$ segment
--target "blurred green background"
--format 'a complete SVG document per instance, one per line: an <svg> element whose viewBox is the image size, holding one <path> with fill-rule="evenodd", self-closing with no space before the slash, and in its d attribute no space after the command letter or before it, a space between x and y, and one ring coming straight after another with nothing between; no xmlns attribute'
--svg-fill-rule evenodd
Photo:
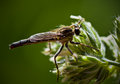
<svg viewBox="0 0 120 84"><path fill-rule="evenodd" d="M54 66L54 64L49 61L49 56L44 56L41 52L45 47L45 43L44 43L17 48L13 50L9 50L8 45L13 42L22 39L26 38L33 34L41 32L45 32L54 29L55 27L56 26L61 24L70 25L72 20L68 17L72 14L73 15L80 15L84 17L87 21L90 21L95 28L99 33L100 35L104 35L107 36L113 29L113 21L114 17L120 15L120 0L0 0L0 84L61 84L56 82L56 75L49 72Z"/></svg>

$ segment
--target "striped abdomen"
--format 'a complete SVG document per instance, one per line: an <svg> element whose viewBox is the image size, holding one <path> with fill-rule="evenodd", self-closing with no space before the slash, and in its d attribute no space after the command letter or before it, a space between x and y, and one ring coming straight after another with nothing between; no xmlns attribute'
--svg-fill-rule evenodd
<svg viewBox="0 0 120 84"><path fill-rule="evenodd" d="M57 41L58 39L57 38L57 34L53 32L46 32L44 33L39 33L31 36L30 38L21 40L13 43L8 46L10 46L10 50L11 49L21 46L33 44L37 43L46 42Z"/></svg>
<svg viewBox="0 0 120 84"><path fill-rule="evenodd" d="M9 45L10 49L11 49L21 46L31 44L30 40L28 39L23 39L25 40L21 40L13 43Z"/></svg>

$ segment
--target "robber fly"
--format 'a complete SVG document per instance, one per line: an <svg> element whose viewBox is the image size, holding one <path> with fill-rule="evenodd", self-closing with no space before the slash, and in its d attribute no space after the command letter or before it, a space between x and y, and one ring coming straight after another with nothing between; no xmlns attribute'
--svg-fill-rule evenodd
<svg viewBox="0 0 120 84"><path fill-rule="evenodd" d="M57 81L59 77L59 71L58 66L56 60L56 58L62 50L64 46L68 49L68 50L73 56L73 53L69 47L68 44L69 41L71 44L76 44L88 47L96 50L99 50L95 48L78 42L73 42L72 40L74 35L80 35L80 27L81 29L80 21L76 24L74 24L70 26L64 26L55 30L47 32L41 33L36 34L29 37L29 38L18 41L11 44L10 45L10 49L11 49L21 46L33 44L45 42L52 42L59 41L61 44L61 46L58 50L54 56L54 59L55 65L57 69Z"/></svg>

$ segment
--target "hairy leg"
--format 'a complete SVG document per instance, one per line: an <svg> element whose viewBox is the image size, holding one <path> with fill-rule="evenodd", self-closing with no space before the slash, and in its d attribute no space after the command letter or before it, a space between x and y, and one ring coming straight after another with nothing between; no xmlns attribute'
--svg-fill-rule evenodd
<svg viewBox="0 0 120 84"><path fill-rule="evenodd" d="M65 45L65 46L72 55L74 58L76 62L77 60L76 56L74 56L72 51L70 49L68 45L68 41Z"/></svg>
<svg viewBox="0 0 120 84"><path fill-rule="evenodd" d="M59 79L59 71L58 66L56 61L56 57L59 55L62 50L64 46L64 44L62 44L62 45L59 49L54 56L54 59L55 65L57 69L57 82Z"/></svg>
<svg viewBox="0 0 120 84"><path fill-rule="evenodd" d="M49 51L51 51L51 44L52 43L48 42Z"/></svg>
<svg viewBox="0 0 120 84"><path fill-rule="evenodd" d="M99 51L99 49L92 47L88 45L86 45L82 43L70 41L71 44L78 44L82 46L83 46L94 49L98 51Z"/></svg>

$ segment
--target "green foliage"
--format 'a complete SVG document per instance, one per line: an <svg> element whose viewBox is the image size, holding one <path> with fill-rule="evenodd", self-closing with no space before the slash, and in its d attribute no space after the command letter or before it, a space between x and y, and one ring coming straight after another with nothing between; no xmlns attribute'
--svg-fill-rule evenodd
<svg viewBox="0 0 120 84"><path fill-rule="evenodd" d="M120 82L120 17L117 17L115 20L115 34L112 34L106 37L100 37L96 31L92 26L91 23L84 20L85 21L82 21L80 25L82 26L80 29L81 33L79 34L82 36L78 36L74 35L73 40L75 42L79 42L92 47L99 49L99 51L84 46L78 45L74 45L69 43L69 46L72 51L73 53L74 51L74 56L71 56L71 55L66 48L61 52L57 58L57 62L59 66L60 73L61 79L62 77L62 82L67 82L70 84L94 84L100 84L105 82L111 78L113 78L115 79L114 83L117 84L119 84ZM52 50L50 53L48 47L45 49L44 54L52 56L50 58L50 59L54 64L53 56L60 46L60 44L58 43L51 43ZM80 16L71 16L72 19L76 19L80 20L85 19ZM53 71L53 73L56 73L56 67ZM74 58L75 55L77 58L77 62ZM76 23L75 21L74 25Z"/></svg>

